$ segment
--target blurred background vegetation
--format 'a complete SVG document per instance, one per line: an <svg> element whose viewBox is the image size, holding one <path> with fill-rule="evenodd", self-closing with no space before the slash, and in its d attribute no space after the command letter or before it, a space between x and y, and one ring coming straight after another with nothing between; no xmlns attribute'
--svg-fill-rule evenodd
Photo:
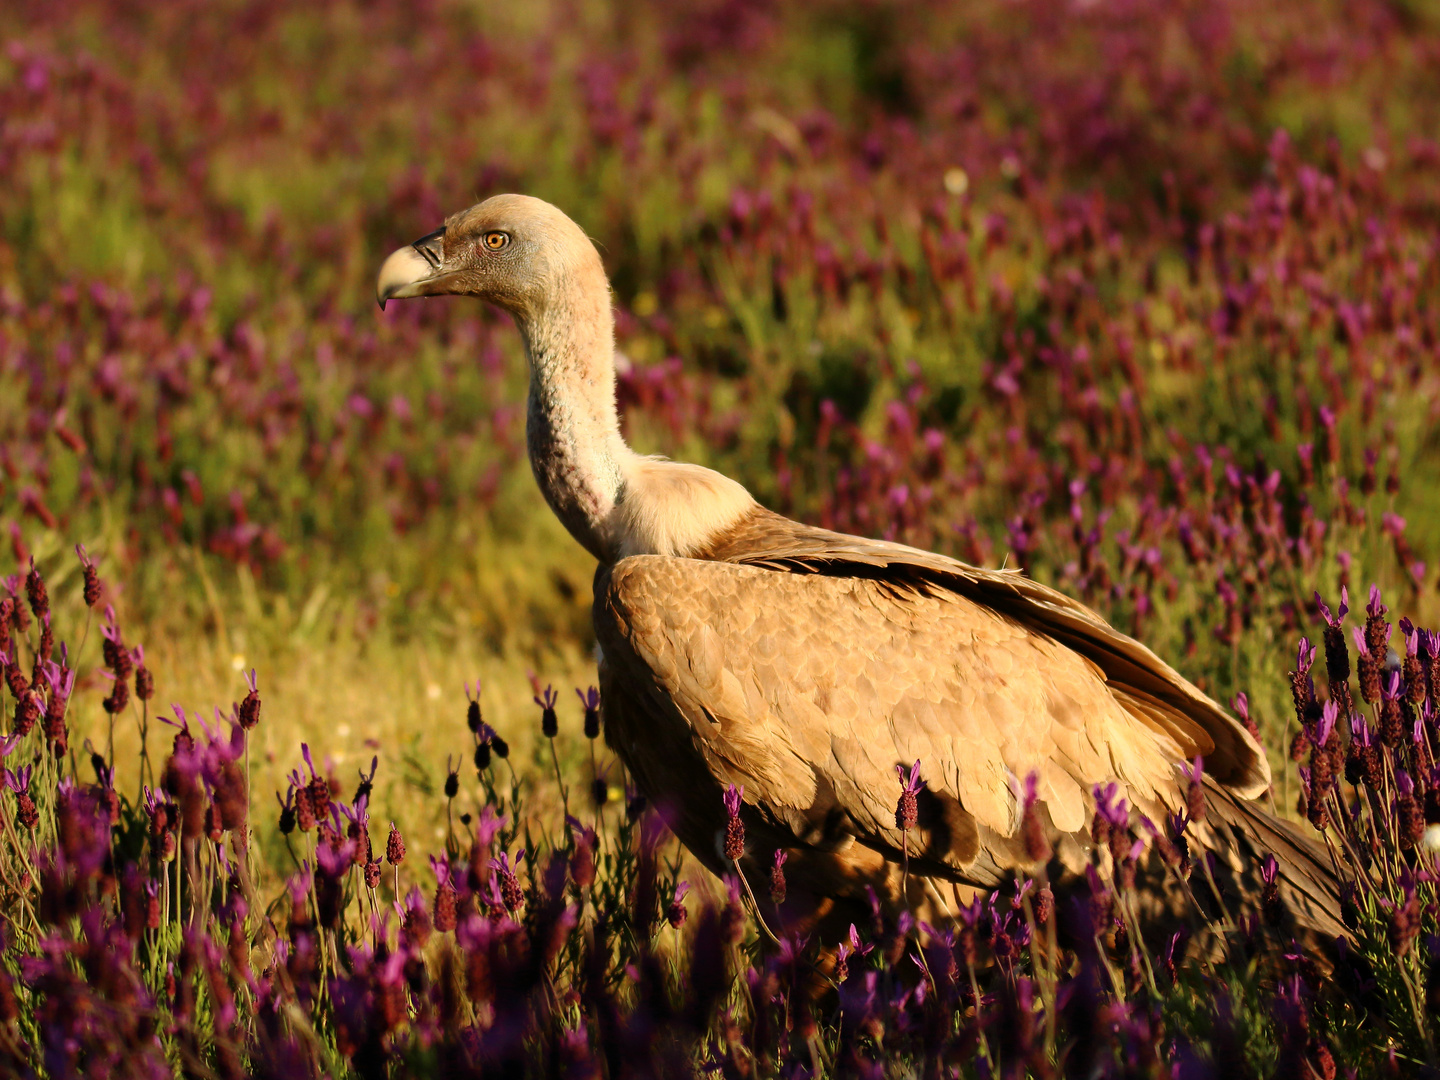
<svg viewBox="0 0 1440 1080"><path fill-rule="evenodd" d="M255 791L268 792L307 740L343 776L378 752L377 813L440 826L440 757L466 753L461 682L482 678L487 719L511 741L521 769L545 769L527 676L567 688L590 682L589 557L561 531L536 491L523 455L524 361L509 321L460 298L374 308L373 275L382 255L487 194L518 190L556 202L596 239L614 283L627 431L638 448L719 467L784 513L1029 571L1078 595L1149 642L1220 699L1245 690L1274 749L1283 747L1293 640L1316 625L1310 592L1381 581L1417 619L1437 616L1440 345L1440 4L1416 2L893 2L889 0L455 3L15 2L0 18L0 529L6 574L35 557L79 624L76 541L97 557L128 642L145 644L162 702L223 706L243 695L240 670L257 667L266 705ZM579 706L562 713L563 746L582 756ZM71 721L98 736L101 713Z"/></svg>

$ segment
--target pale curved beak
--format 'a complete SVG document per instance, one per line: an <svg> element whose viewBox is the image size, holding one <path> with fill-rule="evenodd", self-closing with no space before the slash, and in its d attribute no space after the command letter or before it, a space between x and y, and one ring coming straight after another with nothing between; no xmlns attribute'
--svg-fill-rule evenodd
<svg viewBox="0 0 1440 1080"><path fill-rule="evenodd" d="M445 277L442 242L445 229L440 229L390 254L382 264L377 278L376 295L380 308L384 311L387 300L394 298L410 298L447 292L441 281Z"/></svg>

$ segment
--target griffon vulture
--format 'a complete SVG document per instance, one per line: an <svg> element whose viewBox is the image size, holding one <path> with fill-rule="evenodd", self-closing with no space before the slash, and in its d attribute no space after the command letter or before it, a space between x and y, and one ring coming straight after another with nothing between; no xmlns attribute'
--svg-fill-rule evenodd
<svg viewBox="0 0 1440 1080"><path fill-rule="evenodd" d="M706 468L635 454L622 439L617 416L611 295L600 257L583 231L558 209L531 196L499 195L456 214L440 229L390 254L378 274L378 300L462 294L485 299L513 315L531 367L526 440L533 472L548 503L576 540L598 560L593 602L607 740L689 849L714 872L731 871L721 851L727 785L742 787L748 846L739 866L752 882L767 874L775 850L787 852L787 927L816 927L829 940L868 907L868 885L884 903L943 917L960 886L990 890L1030 866L1020 834L1022 782L1036 774L1039 818L1052 846L1051 880L1080 873L1090 859L1095 785L1114 783L1133 808L1157 823L1186 804L1185 762L1203 756L1210 814L1189 836L1215 853L1212 870L1242 897L1258 893L1260 856L1272 852L1280 862L1282 894L1302 927L1338 933L1336 881L1322 849L1253 804L1271 782L1264 751L1239 722L1150 651L1071 598L1011 570L987 570L898 544L833 533L765 510L739 483ZM924 783L913 833L897 828L897 767L918 762Z"/></svg>

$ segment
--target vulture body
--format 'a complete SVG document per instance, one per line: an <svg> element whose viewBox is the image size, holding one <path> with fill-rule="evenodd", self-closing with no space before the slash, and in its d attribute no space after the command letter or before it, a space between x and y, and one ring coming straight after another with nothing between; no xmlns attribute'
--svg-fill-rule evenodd
<svg viewBox="0 0 1440 1080"><path fill-rule="evenodd" d="M740 485L708 469L634 454L619 435L609 285L594 245L561 211L537 199L505 194L453 215L440 230L390 255L379 274L378 299L448 294L478 295L511 312L523 337L532 372L526 437L534 474L551 508L598 561L594 606L607 740L689 849L712 870L724 874L725 787L742 787L748 846L740 865L752 883L767 874L775 851L787 852L786 928L814 929L832 941L870 906L869 896L940 919L954 913L958 887L990 889L1032 866L1020 835L1023 784L1034 773L1039 817L1052 848L1051 879L1079 876L1095 858L1089 832L1097 785L1108 785L1157 825L1186 805L1185 763L1203 756L1210 813L1187 834L1215 855L1208 875L1241 905L1259 897L1261 858L1272 853L1280 865L1281 893L1301 929L1339 934L1337 883L1324 850L1252 803L1271 782L1264 751L1240 723L1146 648L1077 602L1014 571L987 571L929 552L805 526L763 509ZM897 827L898 767L918 762L923 780L914 832ZM1152 889L1151 908L1158 915L1185 902L1163 879Z"/></svg>

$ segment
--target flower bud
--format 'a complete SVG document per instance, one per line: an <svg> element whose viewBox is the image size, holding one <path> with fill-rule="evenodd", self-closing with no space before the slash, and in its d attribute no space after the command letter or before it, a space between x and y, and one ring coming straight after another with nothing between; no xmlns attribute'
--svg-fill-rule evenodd
<svg viewBox="0 0 1440 1080"><path fill-rule="evenodd" d="M723 848L724 857L731 862L738 860L744 853L745 835L744 825L739 816L739 810L744 789L731 784L726 790L723 799L727 814L727 818Z"/></svg>
<svg viewBox="0 0 1440 1080"><path fill-rule="evenodd" d="M393 866L397 866L405 860L406 850L402 835L395 823L391 822L386 848L386 861Z"/></svg>
<svg viewBox="0 0 1440 1080"><path fill-rule="evenodd" d="M294 789L294 802L295 822L302 832L307 832L314 828L316 823L316 813L310 786L306 784Z"/></svg>
<svg viewBox="0 0 1440 1080"><path fill-rule="evenodd" d="M1026 857L1030 863L1044 863L1048 861L1052 852L1051 847L1033 801L1027 800L1021 823L1021 831Z"/></svg>
<svg viewBox="0 0 1440 1080"><path fill-rule="evenodd" d="M25 587L29 604L36 618L42 620L49 613L50 607L47 589L43 579L35 565L32 557L30 561L30 568L25 580Z"/></svg>
<svg viewBox="0 0 1440 1080"><path fill-rule="evenodd" d="M436 931L443 933L454 930L457 922L456 909L456 892L447 879L439 883L434 901L433 924Z"/></svg>
<svg viewBox="0 0 1440 1080"><path fill-rule="evenodd" d="M786 898L787 890L783 866L789 855L784 850L777 850L774 854L773 864L771 870L770 890L772 902L778 906L783 904Z"/></svg>

